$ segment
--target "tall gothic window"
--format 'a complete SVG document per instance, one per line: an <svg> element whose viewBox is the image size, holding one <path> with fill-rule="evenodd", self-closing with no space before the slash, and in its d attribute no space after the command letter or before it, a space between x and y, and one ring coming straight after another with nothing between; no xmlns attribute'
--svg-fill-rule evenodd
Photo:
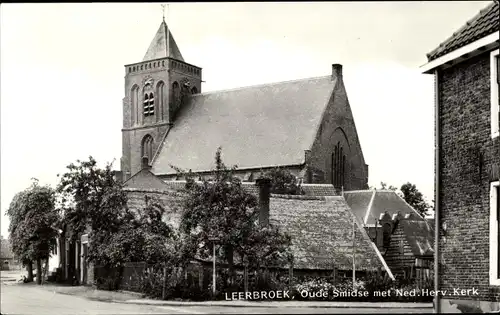
<svg viewBox="0 0 500 315"><path fill-rule="evenodd" d="M164 109L165 95L165 86L164 82L160 81L157 86L156 97L156 101L158 110L158 114L162 119Z"/></svg>
<svg viewBox="0 0 500 315"><path fill-rule="evenodd" d="M138 110L139 91L139 87L136 85L135 84L131 91L131 125L136 125L138 122L138 115L139 109Z"/></svg>
<svg viewBox="0 0 500 315"><path fill-rule="evenodd" d="M144 94L143 107L143 113L145 117L154 115L154 95L151 91L150 93L146 93Z"/></svg>
<svg viewBox="0 0 500 315"><path fill-rule="evenodd" d="M149 134L145 136L142 141L141 152L141 160L143 156L144 157L147 157L150 164L153 158L153 137Z"/></svg>
<svg viewBox="0 0 500 315"><path fill-rule="evenodd" d="M345 162L346 158L342 148L339 141L335 147L334 146L334 151L332 155L332 184L337 188L341 188L345 186Z"/></svg>

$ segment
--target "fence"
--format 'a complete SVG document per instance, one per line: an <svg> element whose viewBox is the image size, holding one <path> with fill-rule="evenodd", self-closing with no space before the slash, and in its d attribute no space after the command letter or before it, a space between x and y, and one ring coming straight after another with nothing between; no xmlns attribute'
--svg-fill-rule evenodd
<svg viewBox="0 0 500 315"><path fill-rule="evenodd" d="M167 286L166 290L173 289L176 285L200 292L212 293L213 279L212 263L200 261L194 261L184 269L162 270L144 262L126 263L122 268L106 268L99 266L94 268L96 284L99 288L109 290L124 290L143 293L148 290L156 290L156 294L164 290L153 289L154 286ZM333 282L351 279L351 274L347 271L286 269L270 268L264 268L257 270L252 270L238 265L234 266L234 281L230 283L229 267L225 264L219 264L216 269L216 287L217 291L223 290L240 291L249 291L269 289L289 289L297 282L307 278L323 278ZM364 273L358 272L358 277L362 277Z"/></svg>
<svg viewBox="0 0 500 315"><path fill-rule="evenodd" d="M289 290L293 292L306 287L308 291L323 290L332 290L336 288L341 291L353 290L352 275L349 271L323 271L275 269L271 268L256 270L249 270L241 266L234 266L235 276L231 284L229 280L229 272L227 265L221 264L217 266L216 286L217 296L212 296L213 276L212 264L206 262L194 261L184 269L179 268L168 270L157 268L144 262L125 264L122 268L107 269L100 267L95 268L96 281L99 288L109 290L125 290L139 292L151 297L167 299L178 298L195 300L218 299L225 299L225 293L280 290ZM390 281L387 275L381 272L367 274L357 273L355 288L361 289L360 285L366 290L386 290L398 288ZM421 284L415 283L416 288L424 288ZM396 300L409 300L405 296ZM408 289L408 283L403 285Z"/></svg>

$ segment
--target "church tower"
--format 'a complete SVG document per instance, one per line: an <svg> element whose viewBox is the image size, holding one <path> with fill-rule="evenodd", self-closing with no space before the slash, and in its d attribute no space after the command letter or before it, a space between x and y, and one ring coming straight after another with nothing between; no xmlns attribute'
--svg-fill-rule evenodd
<svg viewBox="0 0 500 315"><path fill-rule="evenodd" d="M175 117L179 109L190 99L189 95L201 93L202 69L196 66L186 63L164 19L163 20L142 61L137 63L125 65L125 96L123 100L122 156L121 161L121 168L123 180L127 180L142 168L141 162L144 156L148 158L148 164L152 164L161 144L169 129L175 122Z"/></svg>

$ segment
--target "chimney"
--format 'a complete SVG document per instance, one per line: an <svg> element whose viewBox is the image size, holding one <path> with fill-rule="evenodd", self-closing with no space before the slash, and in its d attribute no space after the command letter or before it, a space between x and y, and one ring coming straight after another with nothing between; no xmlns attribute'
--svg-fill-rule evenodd
<svg viewBox="0 0 500 315"><path fill-rule="evenodd" d="M149 164L149 160L147 156L143 156L141 162L141 169L149 169L152 167Z"/></svg>
<svg viewBox="0 0 500 315"><path fill-rule="evenodd" d="M340 64L332 64L332 80L338 79L342 79L342 65Z"/></svg>
<svg viewBox="0 0 500 315"><path fill-rule="evenodd" d="M269 224L269 218L270 206L269 208L270 201L270 197L271 179L267 178L256 179L256 185L259 186L259 222L262 227L267 227Z"/></svg>

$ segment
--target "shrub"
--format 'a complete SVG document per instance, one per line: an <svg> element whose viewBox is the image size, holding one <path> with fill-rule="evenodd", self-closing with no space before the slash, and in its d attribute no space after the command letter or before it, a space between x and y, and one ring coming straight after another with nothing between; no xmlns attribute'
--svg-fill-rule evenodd
<svg viewBox="0 0 500 315"><path fill-rule="evenodd" d="M294 293L296 297L302 300L327 300L331 298L333 291L335 287L330 281L319 278L315 278L317 279L312 279L302 282L298 284L294 287ZM307 294L302 293L307 291Z"/></svg>
<svg viewBox="0 0 500 315"><path fill-rule="evenodd" d="M165 290L165 299L168 300L178 299L193 300L202 300L208 298L208 292L201 290L197 284L191 281L185 281L182 276L182 274L179 269L170 269L167 273L167 278ZM163 295L164 275L163 270L160 268L154 269L149 267L138 279L138 286L141 293L148 297L156 299L161 299Z"/></svg>
<svg viewBox="0 0 500 315"><path fill-rule="evenodd" d="M143 273L138 279L138 287L141 293L142 293L148 297L158 299L162 297L163 290L163 286L164 278L162 270L155 270L152 268L148 268Z"/></svg>
<svg viewBox="0 0 500 315"><path fill-rule="evenodd" d="M396 283L388 277L378 273L369 274L366 278L365 288L369 293L373 301L380 301L382 300L387 301L387 297L379 296L376 295L375 292L380 292L385 291L392 290L396 287Z"/></svg>
<svg viewBox="0 0 500 315"><path fill-rule="evenodd" d="M271 193L276 194L301 195L305 194L298 180L289 170L280 168L279 167L270 170L265 173L264 177L271 179Z"/></svg>
<svg viewBox="0 0 500 315"><path fill-rule="evenodd" d="M94 269L95 274L94 279L94 284L98 290L102 290L113 291L118 290L122 279L121 278L122 272L121 268L107 268L101 266Z"/></svg>

